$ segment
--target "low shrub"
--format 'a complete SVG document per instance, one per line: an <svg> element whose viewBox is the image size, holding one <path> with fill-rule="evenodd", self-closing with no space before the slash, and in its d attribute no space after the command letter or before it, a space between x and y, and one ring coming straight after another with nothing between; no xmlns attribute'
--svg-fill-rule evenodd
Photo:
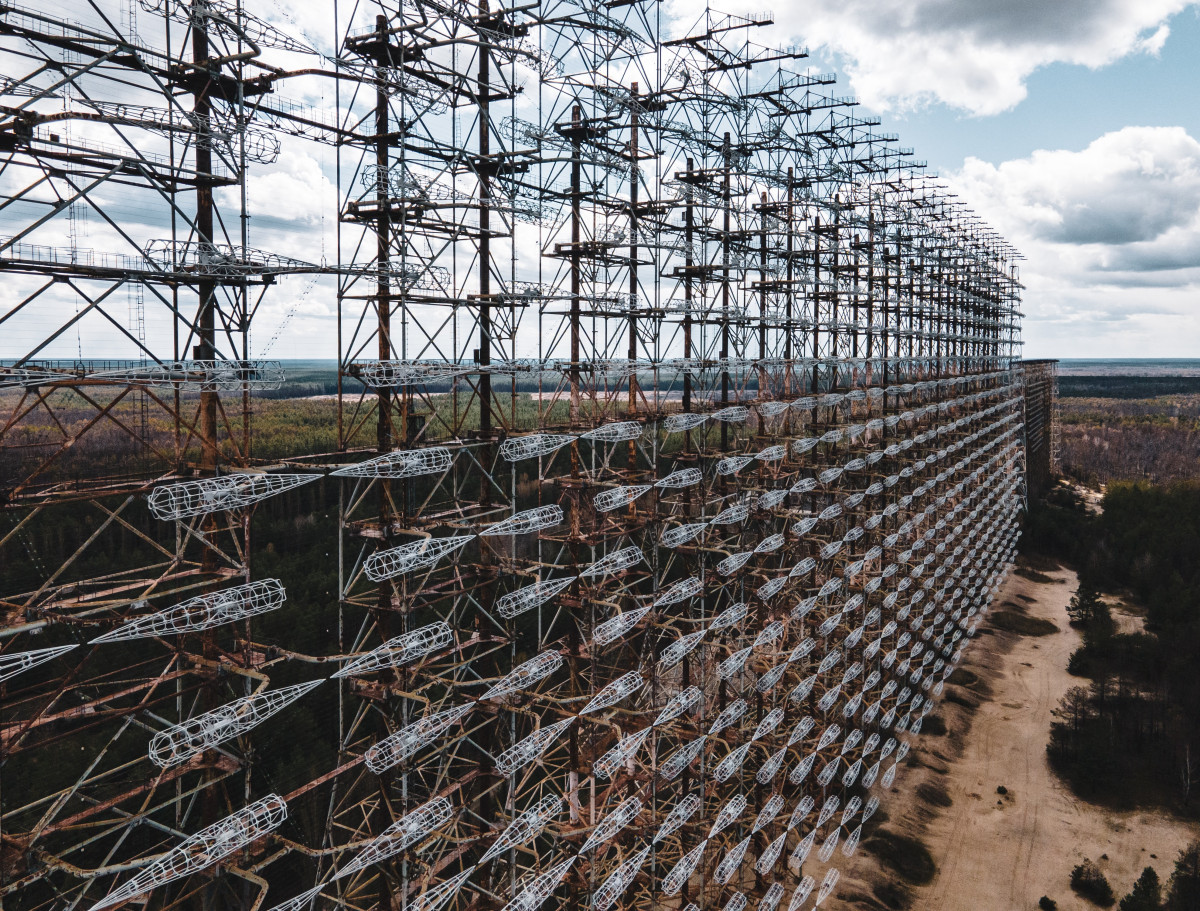
<svg viewBox="0 0 1200 911"><path fill-rule="evenodd" d="M1028 636L1044 636L1059 632L1058 627L1053 623L1042 618L1034 617L1008 610L1000 610L989 615L991 625L1002 630Z"/></svg>
<svg viewBox="0 0 1200 911"><path fill-rule="evenodd" d="M948 807L952 804L952 800L946 788L931 782L926 782L917 786L916 791L918 797L925 802L934 806L943 807Z"/></svg>

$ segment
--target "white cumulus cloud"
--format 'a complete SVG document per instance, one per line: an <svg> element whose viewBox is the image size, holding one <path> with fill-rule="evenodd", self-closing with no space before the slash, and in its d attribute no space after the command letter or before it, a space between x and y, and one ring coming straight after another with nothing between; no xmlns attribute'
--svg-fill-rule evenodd
<svg viewBox="0 0 1200 911"><path fill-rule="evenodd" d="M253 217L310 226L318 224L323 216L336 209L336 190L316 159L301 151L287 148L274 165L261 168L246 179L247 207ZM234 200L228 199L225 204L231 204Z"/></svg>
<svg viewBox="0 0 1200 911"><path fill-rule="evenodd" d="M1024 267L1026 332L1031 354L1070 356L1176 356L1200 349L1200 144L1181 127L1128 127L1101 136L1082 150L1043 150L996 165L970 157L958 172L947 175L951 187L1027 257Z"/></svg>
<svg viewBox="0 0 1200 911"><path fill-rule="evenodd" d="M248 174L246 181L246 207L250 217L250 246L313 263L331 257L337 228L338 193L324 166L295 140L285 136L284 148L277 161L269 165L260 165ZM238 208L238 189L231 187L219 191L218 202L224 209L226 219L232 226L232 215Z"/></svg>
<svg viewBox="0 0 1200 911"><path fill-rule="evenodd" d="M909 108L936 101L980 116L1010 109L1026 97L1025 81L1037 68L1060 62L1096 68L1134 53L1157 53L1169 34L1167 19L1191 5L1191 0L838 0L795 0L775 7L776 28L816 49L827 51L844 67L863 103L879 111ZM673 0L671 11L685 23L698 11L696 0ZM749 0L739 0L724 5L743 12L760 8Z"/></svg>

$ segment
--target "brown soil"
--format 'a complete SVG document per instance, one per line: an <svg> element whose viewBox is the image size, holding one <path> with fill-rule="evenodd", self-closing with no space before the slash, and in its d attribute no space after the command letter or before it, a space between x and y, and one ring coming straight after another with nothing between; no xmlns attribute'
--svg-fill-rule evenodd
<svg viewBox="0 0 1200 911"><path fill-rule="evenodd" d="M1145 865L1151 865L1165 882L1179 850L1200 833L1197 827L1159 811L1115 812L1076 799L1048 766L1045 751L1053 711L1067 689L1082 682L1065 672L1069 655L1079 644L1079 633L1069 626L1065 608L1078 583L1073 572L1050 570L1051 581L1038 581L1012 574L996 601L1022 605L1029 618L1052 622L1057 631L1036 637L998 629L977 636L938 709L948 728L946 736L915 738L912 755L889 794L881 795L889 829L924 842L938 868L929 886L904 885L912 908L933 911L1017 911L1036 908L1042 894L1056 900L1061 911L1082 911L1095 908L1069 889L1069 870L1086 856L1100 864L1118 897L1126 894ZM896 878L869 853L861 850L843 868L834 908L884 908L890 905L862 900ZM932 788L949 796L950 806L941 807L927 800Z"/></svg>

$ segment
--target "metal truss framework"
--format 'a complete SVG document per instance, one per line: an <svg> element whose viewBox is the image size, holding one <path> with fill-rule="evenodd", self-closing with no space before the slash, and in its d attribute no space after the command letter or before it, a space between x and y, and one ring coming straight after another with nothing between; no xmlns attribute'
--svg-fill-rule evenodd
<svg viewBox="0 0 1200 911"><path fill-rule="evenodd" d="M806 910L824 902L1003 580L1016 548L1026 463L1051 426L1025 394L1035 367L1020 368L1017 255L822 76L798 70L804 51L753 43L770 18L707 14L682 28L647 0L334 4L332 51L225 0L143 0L141 18L89 6L85 24L9 3L0 8L5 77L0 115L0 265L21 297L0 319L3 332L68 290L78 304L1 372L2 560L14 567L0 600L0 758L29 788L2 791L0 896L15 908L206 907L533 911L550 907ZM262 297L291 274L331 275L338 285L339 451L279 467L252 457L252 392L280 383L279 363L252 359L248 335ZM302 654L255 625L289 610L285 581L253 577L250 519L256 505L318 478L340 489L337 631L321 654ZM336 147L339 200L338 261L315 264L251 246L245 181L293 142ZM337 759L283 794L255 770L263 727L336 689L336 712L321 733ZM132 362L50 361L39 352L92 319L127 336L140 352ZM75 555L59 567L40 567L27 542L67 508L97 517ZM134 455L113 466L77 458L78 442L107 433L128 442ZM99 568L89 553L111 534L132 542L137 564ZM104 252L79 250L71 225L84 208L103 226ZM287 100L294 79L332 84L331 110ZM146 306L162 311L173 339L168 353L143 331Z"/></svg>
<svg viewBox="0 0 1200 911"><path fill-rule="evenodd" d="M1058 381L1058 362L1054 360L1027 360L1020 363L1025 391L1026 462L1027 488L1032 497L1044 492L1059 473L1059 425L1057 415Z"/></svg>

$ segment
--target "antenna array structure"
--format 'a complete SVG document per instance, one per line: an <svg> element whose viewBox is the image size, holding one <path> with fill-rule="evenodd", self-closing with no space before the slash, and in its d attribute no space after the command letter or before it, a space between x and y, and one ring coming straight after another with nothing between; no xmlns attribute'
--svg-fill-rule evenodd
<svg viewBox="0 0 1200 911"><path fill-rule="evenodd" d="M1032 498L1044 494L1060 471L1059 456L1059 426L1057 410L1058 392L1058 360L1023 360L1019 364L1024 392L1025 473L1027 493Z"/></svg>
<svg viewBox="0 0 1200 911"><path fill-rule="evenodd" d="M0 123L5 169L29 182L6 185L0 263L24 296L0 320L83 301L3 371L5 512L0 555L27 568L6 577L0 645L0 753L23 787L3 790L0 888L16 908L168 907L498 909L660 907L805 911L825 902L1006 573L1018 539L1024 451L1016 254L823 76L799 70L804 50L755 44L769 18L705 14L682 29L654 2L558 0L494 6L432 0L334 5L334 51L220 0L147 0L136 32L133 15L85 26L7 4L0 11L5 54L28 74L4 83ZM291 469L252 458L253 390L280 381L278 364L253 360L247 334L261 300L294 272L337 283L338 449ZM316 480L338 488L338 595L327 650L306 655L261 616L287 610L285 584L250 572L254 506ZM339 217L336 261L312 263L251 247L246 174L306 142L336 148ZM53 362L38 353L88 318L116 325L115 292L135 287L137 363ZM26 556L30 534L69 510L94 510L99 518L71 561L48 572ZM72 207L91 206L110 253L84 253L53 238ZM137 453L112 466L72 459L77 441L105 430L132 441ZM303 781L284 789L254 769L266 751L294 751ZM288 88L321 82L336 99L330 110L288 100ZM94 555L116 534L139 558L105 569ZM27 434L41 413L72 415ZM125 420L135 396L150 417Z"/></svg>

